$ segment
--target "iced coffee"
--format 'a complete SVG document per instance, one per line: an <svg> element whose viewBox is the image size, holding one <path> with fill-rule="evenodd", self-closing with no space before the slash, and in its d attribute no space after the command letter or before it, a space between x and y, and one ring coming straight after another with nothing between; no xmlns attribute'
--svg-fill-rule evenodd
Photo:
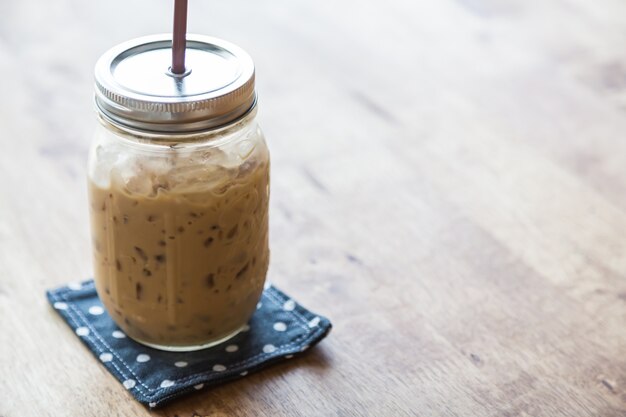
<svg viewBox="0 0 626 417"><path fill-rule="evenodd" d="M98 295L110 316L128 336L139 342L160 349L186 351L210 346L226 340L239 332L251 317L262 294L269 258L268 237L269 152L256 118L258 103L255 85L255 68L251 57L239 47L221 39L184 33L179 30L176 44L168 34L133 39L110 49L101 56L95 66L94 102L98 123L90 149L88 171L94 274Z"/></svg>
<svg viewBox="0 0 626 417"><path fill-rule="evenodd" d="M269 158L263 141L256 144L251 140L238 141L225 148L215 146L204 149L195 147L156 145L152 151L132 152L132 140L122 140L115 146L109 142L118 140L109 137L105 146L94 148L97 169L90 175L89 186L96 287L102 302L120 328L136 341L163 348L191 347L217 343L237 333L252 315L262 292L269 260L268 239Z"/></svg>

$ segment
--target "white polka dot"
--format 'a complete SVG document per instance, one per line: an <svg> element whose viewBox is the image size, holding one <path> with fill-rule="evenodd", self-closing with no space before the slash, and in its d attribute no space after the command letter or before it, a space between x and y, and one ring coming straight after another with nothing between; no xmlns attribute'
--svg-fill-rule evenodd
<svg viewBox="0 0 626 417"><path fill-rule="evenodd" d="M105 352L100 355L99 358L102 362L109 362L113 359L113 355L111 353Z"/></svg>
<svg viewBox="0 0 626 417"><path fill-rule="evenodd" d="M289 300L284 303L283 308L286 311L290 311L294 310L296 305L295 301L291 300Z"/></svg>
<svg viewBox="0 0 626 417"><path fill-rule="evenodd" d="M262 306L262 302L258 302L256 308L257 310L261 308Z"/></svg>
<svg viewBox="0 0 626 417"><path fill-rule="evenodd" d="M68 284L67 287L72 290L81 290L82 288L82 284L79 282L72 282Z"/></svg>
<svg viewBox="0 0 626 417"><path fill-rule="evenodd" d="M264 290L266 290L270 288L272 284L268 281L266 281L264 285Z"/></svg>
<svg viewBox="0 0 626 417"><path fill-rule="evenodd" d="M149 405L149 407L153 408L156 407L156 403L154 402L150 402Z"/></svg>
<svg viewBox="0 0 626 417"><path fill-rule="evenodd" d="M88 328L86 327L78 327L75 331L77 335L82 336L86 336L90 334L90 332Z"/></svg>
<svg viewBox="0 0 626 417"><path fill-rule="evenodd" d="M241 331L244 332L246 332L250 330L250 326L247 324L243 326Z"/></svg>
<svg viewBox="0 0 626 417"><path fill-rule="evenodd" d="M100 315L104 313L104 309L100 306L91 306L88 311L89 311L90 314L95 315Z"/></svg>
<svg viewBox="0 0 626 417"><path fill-rule="evenodd" d="M306 351L309 347L309 345L307 345L303 346L300 350L302 352Z"/></svg>
<svg viewBox="0 0 626 417"><path fill-rule="evenodd" d="M246 376L248 373L248 371L244 371L239 374L242 376Z"/></svg>
<svg viewBox="0 0 626 417"><path fill-rule="evenodd" d="M232 345L228 345L225 349L227 353L228 352L230 353L238 351L239 348L238 345L234 344L230 344Z"/></svg>
<svg viewBox="0 0 626 417"><path fill-rule="evenodd" d="M127 337L126 336L123 332L119 330L116 330L112 332L112 336L115 338L120 339Z"/></svg>
<svg viewBox="0 0 626 417"><path fill-rule="evenodd" d="M194 388L197 390L199 390L203 388L204 386L205 385L201 383L201 384L194 385Z"/></svg>
<svg viewBox="0 0 626 417"><path fill-rule="evenodd" d="M69 307L68 306L65 302L55 302L54 304L54 308L60 310L65 310Z"/></svg>
<svg viewBox="0 0 626 417"><path fill-rule="evenodd" d="M185 367L189 364L187 362L183 361L179 361L174 363L175 366L181 368Z"/></svg>
<svg viewBox="0 0 626 417"><path fill-rule="evenodd" d="M263 347L263 352L266 353L272 353L276 351L276 347L275 346L271 344L268 344Z"/></svg>
<svg viewBox="0 0 626 417"><path fill-rule="evenodd" d="M286 359L290 359L294 357L294 355L293 355L289 354L291 355L286 355L285 357Z"/></svg>
<svg viewBox="0 0 626 417"><path fill-rule="evenodd" d="M318 326L319 322L320 322L320 318L318 317L314 317L308 324L308 326L312 328Z"/></svg>
<svg viewBox="0 0 626 417"><path fill-rule="evenodd" d="M281 332L285 331L287 329L287 325L283 322L275 322L273 326L274 330Z"/></svg>
<svg viewBox="0 0 626 417"><path fill-rule="evenodd" d="M174 382L166 379L167 380L163 380L160 385L161 388L165 388L170 387L174 385Z"/></svg>
<svg viewBox="0 0 626 417"><path fill-rule="evenodd" d="M150 356L147 354L140 354L136 357L136 361L141 363L146 362L147 362L150 360Z"/></svg>
<svg viewBox="0 0 626 417"><path fill-rule="evenodd" d="M219 364L217 364L212 367L213 371L218 372L222 372L226 370L227 369L226 366Z"/></svg>
<svg viewBox="0 0 626 417"><path fill-rule="evenodd" d="M127 389L131 389L136 386L136 381L132 379L128 379L123 382L123 386Z"/></svg>

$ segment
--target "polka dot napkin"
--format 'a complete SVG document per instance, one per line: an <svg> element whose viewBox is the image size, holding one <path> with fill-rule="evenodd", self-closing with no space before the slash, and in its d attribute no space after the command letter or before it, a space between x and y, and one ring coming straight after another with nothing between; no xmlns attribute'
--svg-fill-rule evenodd
<svg viewBox="0 0 626 417"><path fill-rule="evenodd" d="M119 329L105 311L96 294L94 283L90 280L47 291L48 298L53 307L69 325L75 333L109 371L138 401L152 408L158 407L181 396L206 389L211 386L239 378L278 361L289 359L317 343L327 335L331 328L329 320L305 309L273 286L267 285L256 312L243 332L221 345L199 351L179 353L156 350L134 342Z"/></svg>

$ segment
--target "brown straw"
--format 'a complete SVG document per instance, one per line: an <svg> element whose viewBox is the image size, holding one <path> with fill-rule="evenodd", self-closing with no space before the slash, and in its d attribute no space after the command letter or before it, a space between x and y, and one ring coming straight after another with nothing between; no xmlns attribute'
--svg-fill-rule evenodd
<svg viewBox="0 0 626 417"><path fill-rule="evenodd" d="M187 12L188 0L175 0L173 35L171 72L175 74L181 74L185 73L185 60L186 38Z"/></svg>

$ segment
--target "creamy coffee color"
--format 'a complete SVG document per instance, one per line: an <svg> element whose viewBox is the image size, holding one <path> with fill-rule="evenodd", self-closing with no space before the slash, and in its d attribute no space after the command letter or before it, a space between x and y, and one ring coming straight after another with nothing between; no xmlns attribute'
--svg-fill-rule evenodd
<svg viewBox="0 0 626 417"><path fill-rule="evenodd" d="M110 155L99 155L97 146L92 157L101 160L97 165L99 171L90 173L89 186L96 287L101 300L119 327L131 337L141 342L161 347L198 346L227 338L240 330L254 312L262 291L269 261L268 238L269 158L266 146L256 146L254 142L243 140L230 145L227 149L212 147L204 151L160 147L152 153L146 152L126 160L117 156L132 153L107 146Z"/></svg>

